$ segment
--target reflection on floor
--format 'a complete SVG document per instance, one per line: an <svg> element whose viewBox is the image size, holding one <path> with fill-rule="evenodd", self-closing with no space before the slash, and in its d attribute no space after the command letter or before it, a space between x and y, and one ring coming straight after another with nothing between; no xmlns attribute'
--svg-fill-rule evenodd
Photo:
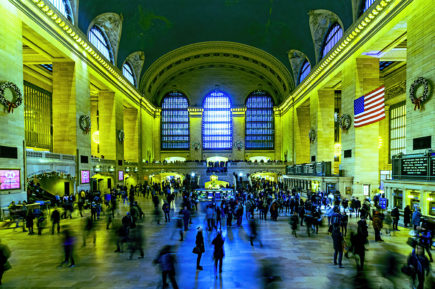
<svg viewBox="0 0 435 289"><path fill-rule="evenodd" d="M47 228L41 236L35 235L30 236L19 229L0 230L1 241L8 245L12 251L10 262L13 268L5 273L2 287L7 288L47 288L51 287L92 288L161 288L161 278L159 270L152 262L160 248L166 244L175 244L177 249L177 265L176 278L180 288L299 288L353 288L355 271L353 259L343 259L344 268L340 269L332 264L332 239L327 233L326 227L321 228L318 235L310 238L305 235L305 227L301 227L297 240L291 236L287 217L280 217L278 221L260 221L261 238L264 245L261 249L256 243L252 248L247 238L246 223L241 227L223 228L223 233L226 239L223 273L216 277L213 266L211 241L215 234L204 231L206 250L201 262L204 271L196 271L196 255L192 254L197 225L205 226L203 213L195 216L183 243L178 240L174 222L157 225L151 216L152 200L139 198L139 203L146 213L144 224L146 228L146 250L144 259L137 259L138 252L133 260L128 260L128 253L115 253L115 246L111 230L107 231L105 227L106 220L104 215L98 224L97 239L95 246L90 240L83 249L79 241L75 251L77 267L71 268L58 266L63 257L63 253L59 235L51 235ZM409 230L403 228L392 237L383 235L385 243L374 243L373 230L370 226L370 243L368 247L366 274L377 288L394 288L392 282L382 277L379 272L381 267L373 263L389 250L399 254L400 262L404 264L411 248L405 245ZM265 287L261 271L262 263L272 270L276 281ZM75 214L74 219L61 222L70 225L79 235L83 226L82 219ZM401 275L397 282L397 288L410 288L408 279ZM127 207L120 204L120 214L125 214ZM356 219L351 219L350 229L354 228Z"/></svg>

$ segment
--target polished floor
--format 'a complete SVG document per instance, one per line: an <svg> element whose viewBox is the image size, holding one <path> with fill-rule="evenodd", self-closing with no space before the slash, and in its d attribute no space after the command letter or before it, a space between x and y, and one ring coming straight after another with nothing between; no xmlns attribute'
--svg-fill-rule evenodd
<svg viewBox="0 0 435 289"><path fill-rule="evenodd" d="M256 242L252 248L246 235L248 226L244 220L242 227L222 228L225 239L225 255L222 274L215 275L212 257L213 249L211 242L216 234L204 231L205 247L206 251L202 259L203 271L196 271L196 255L192 254L197 225L205 226L203 212L193 217L193 222L183 241L179 241L174 222L165 224L164 219L159 226L153 220L151 212L152 205L149 199L138 198L139 203L146 213L144 224L146 232L145 259L137 259L138 252L131 261L128 253L116 253L112 230L105 230L106 220L104 216L98 222L97 237L95 246L89 238L86 247L81 247L81 230L84 221L75 212L73 220L62 220L61 223L70 225L75 231L79 241L75 249L76 263L75 268L59 267L63 254L60 235L53 235L46 228L41 236L24 234L21 229L0 229L0 239L12 249L10 261L12 269L6 272L3 278L3 288L162 288L160 269L151 263L160 248L167 244L175 245L177 262L176 277L179 288L299 288L410 288L410 282L404 275L384 277L384 257L394 255L400 264L405 263L411 248L405 244L409 231L403 228L393 236L383 236L385 243L375 243L371 226L364 278L370 280L371 287L365 283L361 276L355 276L354 259L344 259L342 270L332 263L332 239L327 233L327 227L321 228L318 235L307 237L304 227L299 228L298 239L291 236L287 217L282 216L275 222L268 220L259 222L263 248ZM120 215L125 214L128 207L120 203ZM355 226L355 219L351 219L350 230ZM273 278L263 278L264 274Z"/></svg>

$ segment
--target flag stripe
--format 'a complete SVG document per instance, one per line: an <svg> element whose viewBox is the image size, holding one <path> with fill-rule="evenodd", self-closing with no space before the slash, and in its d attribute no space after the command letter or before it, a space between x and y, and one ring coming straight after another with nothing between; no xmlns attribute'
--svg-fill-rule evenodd
<svg viewBox="0 0 435 289"><path fill-rule="evenodd" d="M354 127L359 127L371 124L385 118L385 104L384 102L385 90L384 86L382 86L355 100L354 101Z"/></svg>
<svg viewBox="0 0 435 289"><path fill-rule="evenodd" d="M355 127L359 127L374 123L381 120L385 118L385 114L379 117L380 118L373 119L367 122L361 123L357 125L356 123L355 126Z"/></svg>

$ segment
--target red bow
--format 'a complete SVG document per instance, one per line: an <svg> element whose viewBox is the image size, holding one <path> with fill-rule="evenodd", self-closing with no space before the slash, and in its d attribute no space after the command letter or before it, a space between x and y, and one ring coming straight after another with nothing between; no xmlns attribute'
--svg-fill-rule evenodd
<svg viewBox="0 0 435 289"><path fill-rule="evenodd" d="M8 105L8 113L12 113L11 112L13 113L13 109L17 107L16 105L15 107L15 104L11 102L9 102Z"/></svg>
<svg viewBox="0 0 435 289"><path fill-rule="evenodd" d="M415 98L413 102L415 106L414 109L414 110L419 109L420 111L421 107L421 97L419 98Z"/></svg>

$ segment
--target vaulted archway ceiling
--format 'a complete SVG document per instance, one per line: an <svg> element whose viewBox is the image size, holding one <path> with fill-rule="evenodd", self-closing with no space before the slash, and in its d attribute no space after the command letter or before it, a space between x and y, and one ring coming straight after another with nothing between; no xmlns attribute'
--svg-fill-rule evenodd
<svg viewBox="0 0 435 289"><path fill-rule="evenodd" d="M342 21L346 29L352 24L352 5L351 0L243 0L210 0L206 1L198 0L133 0L124 1L116 0L79 1L79 27L86 33L90 23L98 15L109 12L119 13L123 16L122 32L117 59L118 67L122 64L127 56L136 51L145 51L145 62L142 74L158 59L164 55L178 48L191 44L208 41L229 41L249 45L263 50L274 56L289 70L288 51L294 49L301 51L309 58L311 62L315 64L315 53L309 25L309 10L324 9L334 12Z"/></svg>

